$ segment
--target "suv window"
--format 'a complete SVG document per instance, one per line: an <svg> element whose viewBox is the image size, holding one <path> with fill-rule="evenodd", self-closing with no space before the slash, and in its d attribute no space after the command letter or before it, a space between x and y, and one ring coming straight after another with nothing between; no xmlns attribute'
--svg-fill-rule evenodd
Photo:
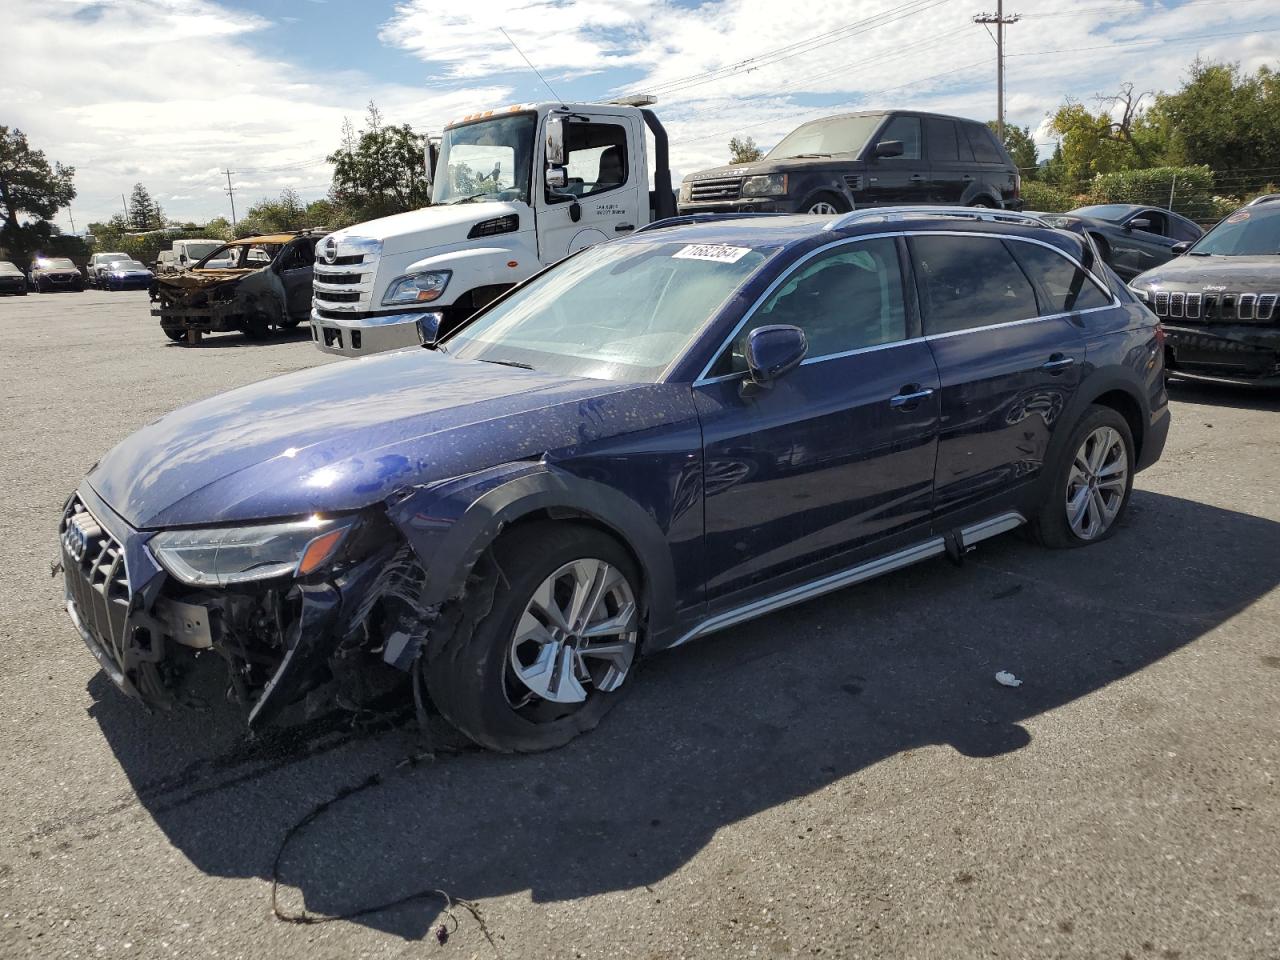
<svg viewBox="0 0 1280 960"><path fill-rule="evenodd" d="M1038 315L1037 301L1031 284L999 237L911 236L909 242L923 316L923 328L926 335L939 334L1032 318Z"/></svg>
<svg viewBox="0 0 1280 960"><path fill-rule="evenodd" d="M895 242L888 237L843 245L813 258L795 269L741 329L710 371L712 376L746 371L745 348L749 333L760 326L788 323L803 329L808 340L807 358L817 358L906 339L906 324L901 272Z"/></svg>
<svg viewBox="0 0 1280 960"><path fill-rule="evenodd" d="M568 184L560 194L561 198L566 193L579 198L589 197L624 185L627 180L627 150L626 129L623 125L608 123L571 123L568 127L566 141L566 165L568 173Z"/></svg>
<svg viewBox="0 0 1280 960"><path fill-rule="evenodd" d="M901 141L903 145L903 153L899 157L883 159L917 160L921 158L920 144L921 140L921 126L919 118L908 116L897 116L892 119L878 136L878 141L895 140Z"/></svg>
<svg viewBox="0 0 1280 960"><path fill-rule="evenodd" d="M985 125L974 123L963 123L975 161L983 163L1005 163L1005 158L998 146L991 131Z"/></svg>
<svg viewBox="0 0 1280 960"><path fill-rule="evenodd" d="M1196 241L1201 235L1201 231L1191 224L1179 217L1174 217L1170 216L1170 233L1167 235L1178 241Z"/></svg>
<svg viewBox="0 0 1280 960"><path fill-rule="evenodd" d="M925 133L928 157L931 161L954 162L960 160L957 144L955 125L954 121L937 118L925 118Z"/></svg>
<svg viewBox="0 0 1280 960"><path fill-rule="evenodd" d="M1104 294L1082 269L1064 255L1039 244L1010 239L1006 244L1026 274L1040 285L1042 297L1048 297L1040 306L1040 315L1049 315L1104 306L1111 302L1110 296Z"/></svg>

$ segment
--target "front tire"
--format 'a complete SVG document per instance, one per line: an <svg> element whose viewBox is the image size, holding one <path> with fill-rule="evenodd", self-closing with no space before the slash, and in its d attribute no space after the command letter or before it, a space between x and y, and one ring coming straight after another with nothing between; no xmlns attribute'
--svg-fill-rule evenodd
<svg viewBox="0 0 1280 960"><path fill-rule="evenodd" d="M1033 522L1033 531L1043 545L1053 548L1075 548L1102 541L1114 534L1130 501L1136 457L1132 433L1126 419L1112 408L1092 404L1071 433L1059 460L1047 498Z"/></svg>
<svg viewBox="0 0 1280 960"><path fill-rule="evenodd" d="M824 215L837 215L849 211L849 205L844 199L833 193L823 192L812 197L806 206L805 212L809 214Z"/></svg>
<svg viewBox="0 0 1280 960"><path fill-rule="evenodd" d="M479 745L502 752L536 752L561 746L594 727L620 699L634 670L639 644L641 618L639 573L629 554L617 541L592 527L564 522L541 522L520 526L498 541L490 556L480 562L465 597L441 614L442 636L435 638L424 655L427 688L436 707L459 730Z"/></svg>

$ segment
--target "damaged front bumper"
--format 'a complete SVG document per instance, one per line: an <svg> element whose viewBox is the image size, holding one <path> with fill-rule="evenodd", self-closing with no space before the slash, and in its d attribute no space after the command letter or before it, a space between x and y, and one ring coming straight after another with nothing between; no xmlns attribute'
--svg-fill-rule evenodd
<svg viewBox="0 0 1280 960"><path fill-rule="evenodd" d="M1254 386L1280 386L1280 327L1260 327L1255 324L1192 324L1166 320L1162 321L1166 334L1166 368L1174 375Z"/></svg>
<svg viewBox="0 0 1280 960"><path fill-rule="evenodd" d="M409 548L384 520L360 518L331 567L306 578L286 576L223 587L191 587L164 570L147 544L155 532L132 529L86 483L68 502L59 528L66 608L76 630L114 684L127 695L165 711L184 700L183 683L196 657L217 656L226 663L229 696L248 708L248 725L255 729L276 720L284 709L310 693L309 707L334 701L352 707L372 700L398 682L404 671L391 668L390 654L403 648L407 638L423 636L430 618L417 601L425 575Z"/></svg>

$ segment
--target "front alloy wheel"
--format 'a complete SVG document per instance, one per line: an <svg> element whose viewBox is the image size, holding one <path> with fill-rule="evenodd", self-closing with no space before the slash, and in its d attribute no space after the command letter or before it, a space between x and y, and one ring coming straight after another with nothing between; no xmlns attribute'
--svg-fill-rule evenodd
<svg viewBox="0 0 1280 960"><path fill-rule="evenodd" d="M623 695L636 668L642 624L641 581L635 562L619 541L592 526L564 521L536 521L518 524L500 538L478 564L464 596L442 611L419 664L434 705L454 726L480 745L503 752L530 752L558 747L595 726Z"/></svg>
<svg viewBox="0 0 1280 960"><path fill-rule="evenodd" d="M1065 503L1068 523L1074 534L1084 541L1096 540L1110 529L1124 502L1128 486L1128 454L1123 440L1118 432L1110 426L1102 426L1087 435L1077 450L1070 471L1065 494Z"/></svg>

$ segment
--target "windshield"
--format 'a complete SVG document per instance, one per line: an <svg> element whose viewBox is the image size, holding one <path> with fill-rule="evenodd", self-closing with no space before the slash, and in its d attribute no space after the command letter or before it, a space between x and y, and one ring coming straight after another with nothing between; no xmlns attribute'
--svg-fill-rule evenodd
<svg viewBox="0 0 1280 960"><path fill-rule="evenodd" d="M1083 207L1072 210L1071 214L1118 223L1137 212L1133 207L1122 204L1104 204Z"/></svg>
<svg viewBox="0 0 1280 960"><path fill-rule="evenodd" d="M1265 213L1245 209L1232 214L1212 229L1187 252L1194 254L1228 256L1269 256L1280 255L1280 210L1272 210Z"/></svg>
<svg viewBox="0 0 1280 960"><path fill-rule="evenodd" d="M117 271L128 270L145 270L146 268L143 264L135 260L129 259L112 261L111 267Z"/></svg>
<svg viewBox="0 0 1280 960"><path fill-rule="evenodd" d="M278 244L266 244L250 246L239 242L235 242L217 247L201 261L197 263L193 269L208 268L257 269L271 262L282 245Z"/></svg>
<svg viewBox="0 0 1280 960"><path fill-rule="evenodd" d="M451 128L445 131L442 139L432 198L433 204L448 204L469 201L517 200L529 202L530 178L537 120L535 113L521 113Z"/></svg>
<svg viewBox="0 0 1280 960"><path fill-rule="evenodd" d="M125 260L130 259L129 255L121 252L117 253L104 253L96 255L97 262L102 263L108 263L120 260Z"/></svg>
<svg viewBox="0 0 1280 960"><path fill-rule="evenodd" d="M185 244L183 248L188 258L198 260L204 257L219 247L219 243L215 241L204 241L206 242L191 243Z"/></svg>
<svg viewBox="0 0 1280 960"><path fill-rule="evenodd" d="M471 322L446 341L447 352L458 357L526 367L566 375L635 382L653 382L679 354L716 311L777 249L773 247L754 248L707 244L656 241L603 244L584 251L551 270Z"/></svg>
<svg viewBox="0 0 1280 960"><path fill-rule="evenodd" d="M828 118L804 124L782 139L765 157L771 160L808 156L826 156L842 153L855 153L860 152L870 136L884 119L883 115L869 115Z"/></svg>
<svg viewBox="0 0 1280 960"><path fill-rule="evenodd" d="M42 258L37 260L36 264L38 269L74 269L74 264L69 258Z"/></svg>

